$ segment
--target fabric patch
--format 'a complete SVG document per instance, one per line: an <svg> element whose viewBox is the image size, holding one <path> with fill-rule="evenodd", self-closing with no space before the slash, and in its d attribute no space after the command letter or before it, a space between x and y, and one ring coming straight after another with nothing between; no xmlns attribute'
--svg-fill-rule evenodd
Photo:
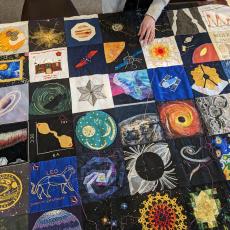
<svg viewBox="0 0 230 230"><path fill-rule="evenodd" d="M58 79L68 78L69 76L68 64L67 57L67 49L65 48L57 48L59 49L54 49L42 51L32 52L29 53L29 66L30 78L30 82L35 82L51 80Z"/></svg>
<svg viewBox="0 0 230 230"><path fill-rule="evenodd" d="M198 9L201 15L206 27L209 32L218 31L225 31L230 29L230 21L229 23L230 18L229 7L224 5L218 4L212 5L206 5L198 7Z"/></svg>
<svg viewBox="0 0 230 230"><path fill-rule="evenodd" d="M28 78L28 59L27 55L21 54L17 54L15 55L5 56L1 56L0 59L0 87L5 86L16 85L14 84L28 83L29 79Z"/></svg>
<svg viewBox="0 0 230 230"><path fill-rule="evenodd" d="M17 122L26 121L28 120L28 84L24 84L22 85L18 85L7 87L5 87L1 88L0 93L0 124L4 124Z"/></svg>
<svg viewBox="0 0 230 230"><path fill-rule="evenodd" d="M72 229L78 230L82 230L82 219L81 214L82 216L81 210L77 206L73 207L58 209L45 212L37 213L30 214L29 219L29 229L32 230L50 229L55 229L59 228L63 230Z"/></svg>
<svg viewBox="0 0 230 230"><path fill-rule="evenodd" d="M28 157L28 151L27 146L28 142L28 126L27 122L23 122L19 123L15 123L10 125L5 125L1 126L0 137L0 166L23 163L23 162L27 161Z"/></svg>
<svg viewBox="0 0 230 230"><path fill-rule="evenodd" d="M198 10L198 8L194 7L192 8L188 8L170 11L167 12L172 29L174 33L174 35L178 35L195 34L206 32L205 24L204 23Z"/></svg>
<svg viewBox="0 0 230 230"><path fill-rule="evenodd" d="M195 107L195 105L193 101L187 100L189 101L176 101L168 102L161 104L158 105L158 109L161 122L167 136L167 138L174 138L198 135L203 133L202 129L202 125L200 119L199 114Z"/></svg>
<svg viewBox="0 0 230 230"><path fill-rule="evenodd" d="M1 24L0 27L0 55L7 55L19 53L24 53L29 51L28 42L28 22L15 22L17 23Z"/></svg>
<svg viewBox="0 0 230 230"><path fill-rule="evenodd" d="M30 35L29 40L30 51L36 51L49 49L53 48L64 47L66 46L64 30L64 20L62 19L49 19L45 20L29 21L29 31Z"/></svg>
<svg viewBox="0 0 230 230"><path fill-rule="evenodd" d="M30 85L30 106L29 110L30 116L37 117L39 117L47 115L53 115L69 111L71 110L71 96L69 86L69 81L64 79L60 81L53 81L36 83Z"/></svg>
<svg viewBox="0 0 230 230"><path fill-rule="evenodd" d="M146 65L145 60L142 49L139 43L115 42L106 42L108 43L104 43L104 48L106 59L107 66L110 73L114 73L128 71L133 71L142 69L146 69Z"/></svg>
<svg viewBox="0 0 230 230"><path fill-rule="evenodd" d="M30 202L30 211L31 213L55 209L70 206L78 205L80 201L78 190L77 173L77 161L76 157L66 157L66 158L50 160L51 161L43 161L36 163L31 164L30 167L31 172L30 177L30 196L29 194Z"/></svg>
<svg viewBox="0 0 230 230"><path fill-rule="evenodd" d="M179 50L176 43L175 39L172 35L172 37L168 37L157 39L156 39L148 45L142 46L143 51L146 63L148 68L166 67L170 66L179 65L183 65Z"/></svg>
<svg viewBox="0 0 230 230"><path fill-rule="evenodd" d="M0 198L0 218L6 216L4 217L15 216L25 214L28 212L28 180L29 172L28 163L23 163L25 164L4 167L0 167L0 185L1 189Z"/></svg>
<svg viewBox="0 0 230 230"><path fill-rule="evenodd" d="M28 229L28 215L16 215L18 216L4 217L0 218L0 225L2 230L15 230L15 229L19 230L23 230Z"/></svg>
<svg viewBox="0 0 230 230"><path fill-rule="evenodd" d="M220 60L226 60L230 59L230 31L220 31L218 32L210 32L209 34L213 44L216 50Z"/></svg>
<svg viewBox="0 0 230 230"><path fill-rule="evenodd" d="M177 182L178 184L175 169L172 162L171 155L168 145L165 143L158 142L160 143L154 143L147 145L143 145L133 146L128 148L124 150L124 158L126 161L126 168L128 172L128 179L131 196L137 193L141 194L161 189L172 189L176 188Z"/></svg>
<svg viewBox="0 0 230 230"><path fill-rule="evenodd" d="M205 97L201 97L196 99L196 103L199 109L209 135L216 135L220 134L229 133L230 131L230 108L229 110L230 102L230 94L222 94L224 95L217 96Z"/></svg>
<svg viewBox="0 0 230 230"><path fill-rule="evenodd" d="M175 164L180 171L180 175L183 179L183 182L187 182L189 186L194 186L212 183L215 182L220 182L224 181L224 177L221 168L217 159L213 157L211 153L212 149L206 137L200 136L202 137L184 138L169 141L169 148L171 152L174 157ZM182 186L187 185L183 183L178 186Z"/></svg>
<svg viewBox="0 0 230 230"><path fill-rule="evenodd" d="M229 82L230 82L230 60L225 60L227 61L221 61L221 64L226 76L227 77Z"/></svg>
<svg viewBox="0 0 230 230"><path fill-rule="evenodd" d="M192 64L196 64L210 62L219 61L219 58L215 49L208 34L209 33L199 33L201 34L191 35L184 35L176 36L176 39L181 55L184 65L189 66Z"/></svg>
<svg viewBox="0 0 230 230"><path fill-rule="evenodd" d="M113 108L114 106L113 99L110 86L109 77L108 75L90 75L92 76L87 76L71 78L70 80L70 84L72 99L75 103L72 103L72 111L73 113L77 113L86 111L104 109Z"/></svg>
<svg viewBox="0 0 230 230"><path fill-rule="evenodd" d="M75 155L74 147L73 130L72 116L61 115L50 119L45 119L37 120L33 122L30 122L30 140L29 144L30 152L30 161L33 162L44 160L49 160L53 158L65 157L71 155Z"/></svg>
<svg viewBox="0 0 230 230"><path fill-rule="evenodd" d="M98 44L102 43L102 39L100 27L98 18L85 18L79 17L79 19L75 20L65 20L65 28L67 44L68 47L72 47L86 45Z"/></svg>
<svg viewBox="0 0 230 230"><path fill-rule="evenodd" d="M111 74L109 75L111 90L112 88L112 92L114 103L115 105L122 104L132 103L151 100L153 97L150 80L149 79L147 70L136 70L138 71L125 72L121 73Z"/></svg>
<svg viewBox="0 0 230 230"><path fill-rule="evenodd" d="M220 62L210 62L212 63L207 63L195 65L190 65L190 67L186 68L187 73L188 73L191 84L194 94L195 97L206 96L211 96L218 95L222 93L225 93L230 92L230 88L228 83L228 79L225 74L222 67Z"/></svg>
<svg viewBox="0 0 230 230"><path fill-rule="evenodd" d="M152 69L148 70L149 75L151 83L153 90L154 98L158 101L169 101L185 99L191 99L193 98L193 94L191 88L188 78L188 77L183 67L184 66L171 66L173 67L168 67Z"/></svg>
<svg viewBox="0 0 230 230"><path fill-rule="evenodd" d="M79 180L80 192L83 202L86 203L94 201L103 200L109 197L123 196L129 194L127 183L127 179L125 171L125 166L122 151L123 150L114 148L114 149L110 151L106 151L103 155L92 152L79 156Z"/></svg>
<svg viewBox="0 0 230 230"><path fill-rule="evenodd" d="M80 46L72 48L68 48L68 49L69 73L71 77L81 76L97 74L103 74L108 72L107 70L107 66L105 60L104 51L102 45L92 45L88 46Z"/></svg>

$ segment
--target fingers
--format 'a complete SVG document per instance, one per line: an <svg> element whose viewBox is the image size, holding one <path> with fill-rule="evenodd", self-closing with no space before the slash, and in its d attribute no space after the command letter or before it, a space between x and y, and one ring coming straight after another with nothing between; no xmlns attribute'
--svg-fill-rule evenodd
<svg viewBox="0 0 230 230"><path fill-rule="evenodd" d="M144 38L147 30L147 27L146 26L142 26L142 30L140 36L140 40L141 42Z"/></svg>
<svg viewBox="0 0 230 230"><path fill-rule="evenodd" d="M144 45L145 45L149 44L149 40L151 35L152 29L149 27L146 32L144 40Z"/></svg>
<svg viewBox="0 0 230 230"><path fill-rule="evenodd" d="M151 33L148 40L148 44L149 44L154 40L155 36L155 30L153 29L152 28Z"/></svg>
<svg viewBox="0 0 230 230"><path fill-rule="evenodd" d="M138 36L140 36L142 32L143 23L141 23L138 34Z"/></svg>

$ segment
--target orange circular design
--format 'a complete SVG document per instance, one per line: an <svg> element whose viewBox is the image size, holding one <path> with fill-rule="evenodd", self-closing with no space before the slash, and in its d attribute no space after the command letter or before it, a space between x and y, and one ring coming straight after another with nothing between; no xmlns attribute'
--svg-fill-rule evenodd
<svg viewBox="0 0 230 230"><path fill-rule="evenodd" d="M169 50L168 46L161 44L153 44L155 45L151 46L150 50L151 54L151 56L160 58L161 59L167 58L169 55Z"/></svg>
<svg viewBox="0 0 230 230"><path fill-rule="evenodd" d="M198 113L192 103L188 102L175 102L171 103L167 103L161 106L159 110L160 114L160 117L161 121L165 128L168 135L168 136L173 137L188 136L192 136L201 133L201 125Z"/></svg>

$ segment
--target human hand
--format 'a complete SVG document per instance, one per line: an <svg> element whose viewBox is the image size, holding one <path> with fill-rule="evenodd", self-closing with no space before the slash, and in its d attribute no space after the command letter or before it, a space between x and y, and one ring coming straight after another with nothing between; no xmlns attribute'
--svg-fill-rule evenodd
<svg viewBox="0 0 230 230"><path fill-rule="evenodd" d="M143 43L144 45L148 44L154 40L155 36L155 19L152 17L146 14L140 26L139 33L138 31L138 36L140 36L139 40L142 41L143 39Z"/></svg>

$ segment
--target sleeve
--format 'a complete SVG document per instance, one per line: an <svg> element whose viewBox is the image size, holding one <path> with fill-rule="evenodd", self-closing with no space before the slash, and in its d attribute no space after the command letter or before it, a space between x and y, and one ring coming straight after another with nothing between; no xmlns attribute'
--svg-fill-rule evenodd
<svg viewBox="0 0 230 230"><path fill-rule="evenodd" d="M102 12L105 13L111 13L118 12L122 11L126 2L126 0L102 0Z"/></svg>
<svg viewBox="0 0 230 230"><path fill-rule="evenodd" d="M151 16L156 20L158 19L161 13L164 8L169 2L169 0L153 0L153 1L148 10L146 13L146 14Z"/></svg>

